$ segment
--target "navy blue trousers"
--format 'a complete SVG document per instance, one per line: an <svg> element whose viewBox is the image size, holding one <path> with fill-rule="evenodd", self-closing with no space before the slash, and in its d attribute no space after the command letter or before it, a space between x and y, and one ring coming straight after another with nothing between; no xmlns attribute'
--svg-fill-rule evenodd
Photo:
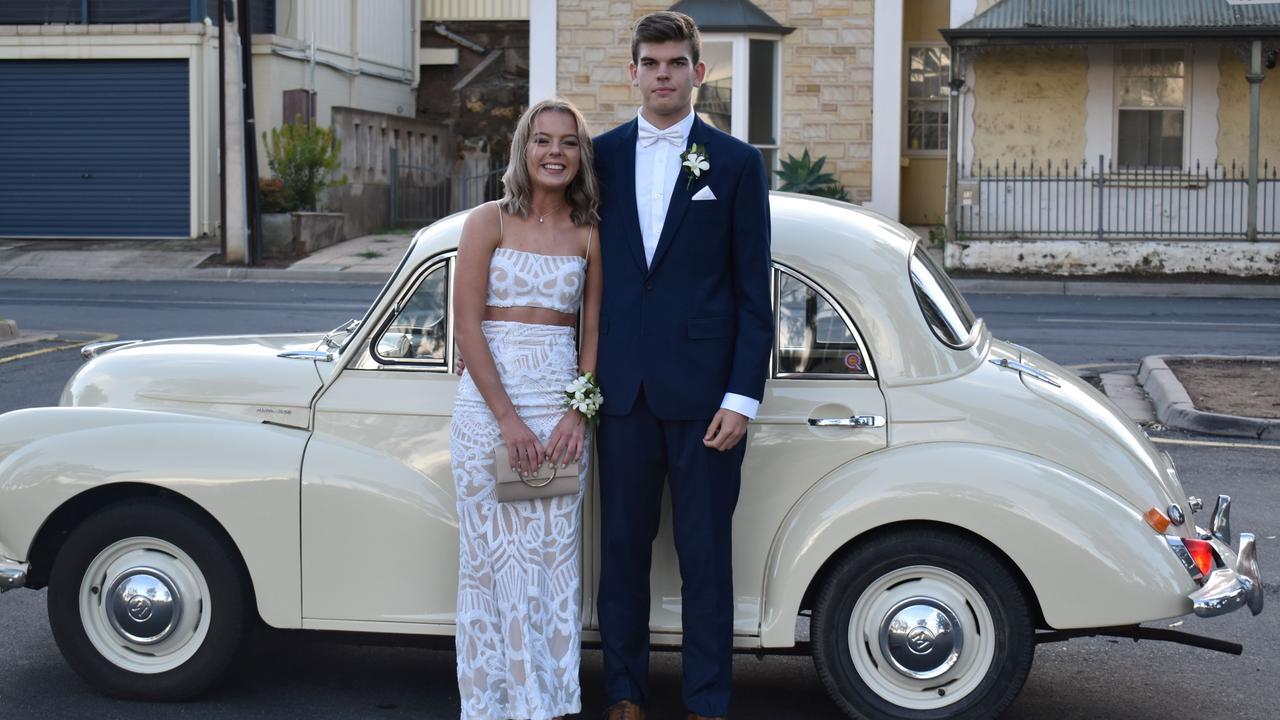
<svg viewBox="0 0 1280 720"><path fill-rule="evenodd" d="M603 416L597 433L602 520L601 577L597 600L605 669L606 691L611 704L624 699L648 706L650 579L652 545L659 527L664 481L669 479L674 535L682 580L683 668L683 696L686 710L708 716L727 716L731 686L733 627L732 549L732 517L740 490L740 472L746 445L746 437L733 450L722 452L704 447L702 439L711 420L665 421L652 415L642 391L628 416Z"/></svg>

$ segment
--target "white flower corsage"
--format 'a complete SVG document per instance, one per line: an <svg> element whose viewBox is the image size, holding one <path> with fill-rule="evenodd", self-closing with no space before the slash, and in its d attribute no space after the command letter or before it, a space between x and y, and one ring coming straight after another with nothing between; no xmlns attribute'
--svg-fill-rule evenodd
<svg viewBox="0 0 1280 720"><path fill-rule="evenodd" d="M577 378L565 388L565 404L571 409L578 411L594 425L598 423L599 410L604 401L600 387L593 373L587 372Z"/></svg>
<svg viewBox="0 0 1280 720"><path fill-rule="evenodd" d="M692 143L688 149L681 155L682 165L685 169L687 178L686 187L688 189L694 179L701 179L702 175L710 170L709 155L705 146L700 146L696 143Z"/></svg>

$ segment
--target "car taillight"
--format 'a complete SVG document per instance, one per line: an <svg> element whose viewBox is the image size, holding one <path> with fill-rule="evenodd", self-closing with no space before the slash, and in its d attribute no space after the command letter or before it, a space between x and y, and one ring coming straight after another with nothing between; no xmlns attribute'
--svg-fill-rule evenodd
<svg viewBox="0 0 1280 720"><path fill-rule="evenodd" d="M1207 577L1210 573L1213 567L1214 559L1212 547L1210 543L1204 540L1183 538L1182 543L1187 549L1196 565L1202 575Z"/></svg>

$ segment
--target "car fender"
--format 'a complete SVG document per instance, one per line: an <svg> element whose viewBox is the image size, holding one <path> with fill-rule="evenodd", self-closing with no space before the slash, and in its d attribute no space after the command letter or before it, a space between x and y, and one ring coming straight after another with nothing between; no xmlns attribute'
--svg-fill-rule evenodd
<svg viewBox="0 0 1280 720"><path fill-rule="evenodd" d="M262 619L273 627L299 628L301 611L299 496L301 459L309 435L304 431L276 426L144 410L57 407L22 410L0 415L0 546L16 560L28 560L33 541L49 516L65 503L90 490L119 482L163 487L192 501L211 515L228 534L247 565Z"/></svg>
<svg viewBox="0 0 1280 720"><path fill-rule="evenodd" d="M1197 588L1162 538L1147 525L1139 511L1101 486L1040 458L1005 448L957 443L936 443L900 447L867 455L831 472L802 497L779 528L770 552L763 586L762 644L767 647L793 646L795 621L807 590L825 563L856 538L892 523L925 521L957 526L986 540L1006 555L1028 581L1048 625L1060 629L1125 625L1184 615L1193 609L1187 595Z"/></svg>

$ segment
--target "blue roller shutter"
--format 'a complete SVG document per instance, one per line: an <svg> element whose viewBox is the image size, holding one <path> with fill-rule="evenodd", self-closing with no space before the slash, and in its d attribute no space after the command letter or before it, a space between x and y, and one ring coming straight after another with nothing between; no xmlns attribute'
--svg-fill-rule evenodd
<svg viewBox="0 0 1280 720"><path fill-rule="evenodd" d="M4 105L0 125L0 237L190 237L190 143L187 60L57 61L0 61L0 95Z"/></svg>

